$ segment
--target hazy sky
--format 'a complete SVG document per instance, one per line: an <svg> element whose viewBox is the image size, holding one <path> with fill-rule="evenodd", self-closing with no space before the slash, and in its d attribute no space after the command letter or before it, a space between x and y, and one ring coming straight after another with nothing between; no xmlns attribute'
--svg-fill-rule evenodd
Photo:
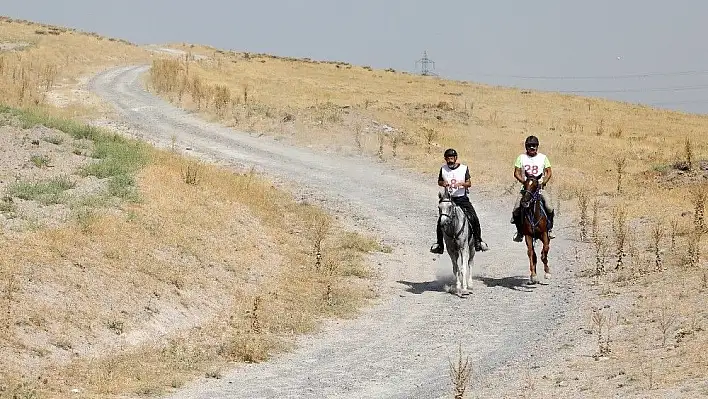
<svg viewBox="0 0 708 399"><path fill-rule="evenodd" d="M280 0L189 0L0 0L0 15L72 27L132 41L139 44L177 42L208 44L220 48L309 58L345 61L355 64L417 72L416 62L425 50L435 63L435 72L444 77L494 84L551 90L582 91L586 94L657 105L693 112L708 113L708 22L708 0L603 0L585 1L563 0L496 0L482 1L460 0Z"/></svg>

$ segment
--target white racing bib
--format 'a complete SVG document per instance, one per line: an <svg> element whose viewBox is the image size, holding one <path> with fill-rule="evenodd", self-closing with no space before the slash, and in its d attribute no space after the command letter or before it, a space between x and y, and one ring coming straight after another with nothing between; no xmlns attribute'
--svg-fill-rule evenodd
<svg viewBox="0 0 708 399"><path fill-rule="evenodd" d="M447 165L443 165L441 169L442 179L450 184L449 190L451 188L451 196L456 197L463 196L467 194L467 187L458 186L458 184L465 182L465 178L468 170L466 165L461 164L455 169L450 169Z"/></svg>
<svg viewBox="0 0 708 399"><path fill-rule="evenodd" d="M544 168L550 167L550 163L547 158L545 154L538 153L535 157L530 157L526 154L520 154L515 163L515 166L521 168L525 176L532 176L540 178L544 175Z"/></svg>

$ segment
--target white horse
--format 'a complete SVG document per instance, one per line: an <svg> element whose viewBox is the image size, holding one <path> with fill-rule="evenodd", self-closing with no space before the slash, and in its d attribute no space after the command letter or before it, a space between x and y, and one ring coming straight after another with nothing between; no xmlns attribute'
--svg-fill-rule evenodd
<svg viewBox="0 0 708 399"><path fill-rule="evenodd" d="M456 278L456 293L460 298L470 294L469 289L471 274L471 270L475 253L474 246L474 238L468 218L461 207L452 202L450 191L446 189L439 193L439 217L438 222L443 232L444 242L453 266L453 273Z"/></svg>

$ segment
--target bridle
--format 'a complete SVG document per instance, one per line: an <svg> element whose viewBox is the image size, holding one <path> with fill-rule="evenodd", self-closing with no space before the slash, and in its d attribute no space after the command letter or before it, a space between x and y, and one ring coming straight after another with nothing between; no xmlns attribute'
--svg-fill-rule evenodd
<svg viewBox="0 0 708 399"><path fill-rule="evenodd" d="M526 190L526 183L521 191L523 196L520 202L523 208L529 208L533 204L539 200L540 194L540 184L536 178L529 177L527 179L527 183L530 181L536 181L536 184L534 190ZM531 198L527 199L527 197L529 194Z"/></svg>
<svg viewBox="0 0 708 399"><path fill-rule="evenodd" d="M451 207L452 211L451 213L443 213L441 210L439 216L441 221L443 216L448 218L452 220L454 216L460 217L457 209L458 205L453 202L450 193L450 189L446 189L447 195L444 195L440 198L439 203L447 202L451 203ZM453 235L456 240L461 234L467 226L467 216L463 213L463 221L461 225L459 230Z"/></svg>
<svg viewBox="0 0 708 399"><path fill-rule="evenodd" d="M537 178L528 176L524 187L521 191L523 195L520 201L521 207L526 218L531 226L534 237L535 237L535 232L541 219L535 219L535 213L533 210L536 206L540 207L540 211L543 217L547 217L544 206L540 206L540 201L541 186ZM529 181L535 181L535 187L532 191L525 188L529 185ZM530 195L530 198L526 198Z"/></svg>

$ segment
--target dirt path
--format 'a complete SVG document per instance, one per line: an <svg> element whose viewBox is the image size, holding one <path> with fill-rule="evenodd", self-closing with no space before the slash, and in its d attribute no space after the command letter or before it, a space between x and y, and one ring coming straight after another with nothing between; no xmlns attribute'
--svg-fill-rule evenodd
<svg viewBox="0 0 708 399"><path fill-rule="evenodd" d="M451 385L448 374L449 360L455 358L459 344L475 365L475 384L485 397L516 396L519 370L548 358L556 347L543 342L558 342L557 326L575 317L575 286L570 271L572 267L571 242L563 239L563 219L559 220L559 238L553 241L551 256L554 278L550 285L528 288L523 285L527 277L527 259L522 245L511 241L512 230L508 220L512 198L473 189L471 196L482 221L483 235L492 250L476 255L476 278L469 299L460 299L442 291L451 269L448 257L435 257L427 251L433 240L436 215L437 189L430 178L388 168L364 158L344 158L319 154L277 142L264 136L257 137L205 122L157 98L146 91L140 78L148 66L113 68L90 81L90 89L115 106L124 119L121 125L136 135L159 146L167 147L174 144L213 160L247 166L274 176L274 181L356 222L359 228L374 230L395 250L379 259L383 277L381 300L357 319L327 323L323 332L300 339L298 349L264 363L240 365L220 379L199 381L175 394L173 398L259 398L263 397L362 398L426 398L449 397Z"/></svg>

